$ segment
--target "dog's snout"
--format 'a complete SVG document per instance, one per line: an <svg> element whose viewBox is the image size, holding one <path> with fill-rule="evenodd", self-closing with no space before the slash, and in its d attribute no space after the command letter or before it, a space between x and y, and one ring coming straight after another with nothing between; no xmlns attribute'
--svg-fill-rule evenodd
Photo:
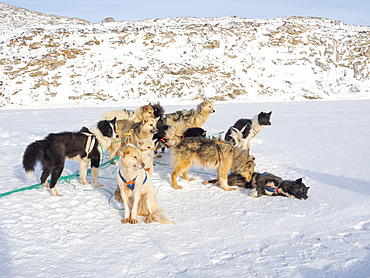
<svg viewBox="0 0 370 278"><path fill-rule="evenodd" d="M119 135L117 134L116 133L115 138L119 138Z"/></svg>
<svg viewBox="0 0 370 278"><path fill-rule="evenodd" d="M145 164L143 163L141 164L142 168L145 168Z"/></svg>

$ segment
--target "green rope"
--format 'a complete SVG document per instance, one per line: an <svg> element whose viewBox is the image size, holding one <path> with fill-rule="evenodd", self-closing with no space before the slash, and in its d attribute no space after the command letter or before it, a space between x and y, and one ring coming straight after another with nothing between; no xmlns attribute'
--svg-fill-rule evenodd
<svg viewBox="0 0 370 278"><path fill-rule="evenodd" d="M35 189L43 188L44 186L40 183L20 188L15 187L14 190L0 194L0 198L13 194L13 193L25 191ZM58 184L62 183L60 182L65 182L71 185L75 188L76 188L71 182L71 180L75 178L80 176L78 172L80 171L77 171L73 174L68 174L68 172L66 172L68 175L60 177L58 180ZM113 159L101 164L99 168L104 169L109 167L112 161L113 162L118 161L118 157L117 157ZM88 169L87 174L91 174L91 169ZM50 182L50 180L47 181Z"/></svg>
<svg viewBox="0 0 370 278"><path fill-rule="evenodd" d="M0 198L10 195L14 193L19 192L35 189L39 189L45 187L40 183L20 188L15 187L14 190L0 194ZM68 172L64 172L68 174L68 175L60 177L57 182L58 184L63 183L67 183L71 185L75 188L77 187L71 183L72 179L79 177L79 171L74 172L76 173L70 174ZM101 169L105 169L111 166L113 162L117 162L119 158L117 157L114 158L103 163L98 167ZM192 172L201 174L210 175L216 176L216 175L209 173L202 172L194 170L189 170ZM159 165L168 166L172 166L169 164L163 163L156 161L154 163ZM151 179L154 180L160 180L169 179L172 177L165 177L167 178ZM100 178L104 179L115 180L115 178L99 177ZM91 175L91 169L87 169L87 175ZM115 170L111 173L113 174L118 169L118 165ZM102 189L106 190L107 189L101 188L95 188L98 189ZM111 192L107 190L109 192L112 194ZM50 180L47 181L50 182ZM112 197L109 200L110 203L110 200Z"/></svg>

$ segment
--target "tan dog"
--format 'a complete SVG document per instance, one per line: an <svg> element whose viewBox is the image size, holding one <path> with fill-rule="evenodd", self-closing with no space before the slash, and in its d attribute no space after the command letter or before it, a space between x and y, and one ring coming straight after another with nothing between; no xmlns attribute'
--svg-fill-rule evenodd
<svg viewBox="0 0 370 278"><path fill-rule="evenodd" d="M151 177L154 169L153 164L154 156L154 152L155 144L153 140L146 138L142 139L140 139L137 143L137 147L139 148L141 152L141 156L143 161L145 165L145 170Z"/></svg>
<svg viewBox="0 0 370 278"><path fill-rule="evenodd" d="M190 181L187 174L192 165L200 165L209 168L216 168L218 176L217 179L221 187L226 191L235 190L235 188L230 188L228 184L227 175L229 170L245 175L245 179L251 179L250 166L249 164L251 160L249 154L245 149L235 148L229 143L218 141L214 139L208 139L201 137L191 137L183 139L179 144L172 147L171 152L171 157L173 169L173 173L171 175L172 186L175 190L183 188L177 184L177 178L181 173L184 179ZM243 170L248 168L248 170Z"/></svg>
<svg viewBox="0 0 370 278"><path fill-rule="evenodd" d="M119 136L117 140L112 140L112 144L109 148L110 154L110 159L114 158L119 148L123 146L128 143L136 145L139 140L145 138L152 139L154 134L158 131L156 125L157 127L157 122L159 118L151 118L149 117L138 123L136 123L130 120L120 120L116 122L116 128L118 136Z"/></svg>
<svg viewBox="0 0 370 278"><path fill-rule="evenodd" d="M142 159L140 150L132 144L127 144L124 148L120 150L120 163L119 172L117 175L117 180L120 191L120 194L124 204L124 217L121 222L134 224L138 223L137 215L146 216L145 223L150 223L154 221L164 224L174 224L173 222L168 220L161 210L158 209L156 194L152 185L151 178L144 170L145 165Z"/></svg>
<svg viewBox="0 0 370 278"><path fill-rule="evenodd" d="M202 127L202 126L208 119L211 113L214 113L215 111L213 107L214 101L210 101L206 99L201 103L198 105L196 111L195 109L191 109L190 111L185 110L177 111L173 113L167 114L165 116L165 123L170 126L175 125L175 123L179 121L183 121L185 124L185 129L193 127Z"/></svg>
<svg viewBox="0 0 370 278"><path fill-rule="evenodd" d="M135 111L131 110L127 110L125 109L108 111L102 115L102 119L109 120L114 118L115 116L117 120L130 120L136 123L141 121L146 118L150 117L154 118L154 110L151 104L150 104L139 107Z"/></svg>

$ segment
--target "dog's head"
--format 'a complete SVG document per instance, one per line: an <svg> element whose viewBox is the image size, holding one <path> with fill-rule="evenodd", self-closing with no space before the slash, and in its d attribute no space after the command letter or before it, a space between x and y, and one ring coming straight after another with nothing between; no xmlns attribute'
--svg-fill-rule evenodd
<svg viewBox="0 0 370 278"><path fill-rule="evenodd" d="M190 128L186 129L184 133L183 134L182 138L191 137L206 137L206 133L207 131L202 128L198 127L192 127L194 128Z"/></svg>
<svg viewBox="0 0 370 278"><path fill-rule="evenodd" d="M237 170L237 172L235 173L239 174L244 177L247 182L251 182L254 171L255 165L255 159L254 157L250 157L244 164L241 169Z"/></svg>
<svg viewBox="0 0 370 278"><path fill-rule="evenodd" d="M235 150L233 158L233 162L230 171L234 173L238 173L240 174L247 179L248 183L251 179L251 177L254 171L254 167L255 163L254 162L254 158L250 156L248 151L244 148L234 147Z"/></svg>
<svg viewBox="0 0 370 278"><path fill-rule="evenodd" d="M149 117L154 118L154 110L150 104L146 105L145 105L141 107L140 108L142 114L142 118L144 119Z"/></svg>
<svg viewBox="0 0 370 278"><path fill-rule="evenodd" d="M155 104L151 104L152 107L154 112L154 117L158 117L163 120L164 114L164 109L160 104L159 102Z"/></svg>
<svg viewBox="0 0 370 278"><path fill-rule="evenodd" d="M119 150L120 158L120 163L124 168L131 169L141 169L145 168L145 165L141 157L141 151L135 146L131 144L126 144L123 148Z"/></svg>
<svg viewBox="0 0 370 278"><path fill-rule="evenodd" d="M215 111L213 106L214 102L214 100L211 101L207 99L206 99L201 103L202 107L202 110L205 111L209 113L214 113Z"/></svg>
<svg viewBox="0 0 370 278"><path fill-rule="evenodd" d="M137 146L141 151L145 151L150 150L154 151L155 142L152 140L148 138L144 138L139 140L138 139Z"/></svg>
<svg viewBox="0 0 370 278"><path fill-rule="evenodd" d="M294 181L290 181L288 185L284 188L287 192L290 195L295 197L296 198L300 199L304 199L304 200L308 198L307 192L308 192L309 187L308 187L302 182L302 178L300 178Z"/></svg>
<svg viewBox="0 0 370 278"><path fill-rule="evenodd" d="M149 118L144 118L143 123L143 129L146 133L150 133L154 134L158 132L157 125L157 123L159 119L159 117L155 118L147 117Z"/></svg>
<svg viewBox="0 0 370 278"><path fill-rule="evenodd" d="M272 112L271 110L269 113L267 113L263 112L259 113L258 118L258 123L261 125L271 125L270 119Z"/></svg>
<svg viewBox="0 0 370 278"><path fill-rule="evenodd" d="M103 136L110 138L118 138L119 136L116 132L116 116L114 119L110 120L103 120L98 122L97 126Z"/></svg>
<svg viewBox="0 0 370 278"><path fill-rule="evenodd" d="M244 137L243 139L243 135L241 131L234 127L230 127L230 137L234 140L230 140L234 145L236 147L242 148L246 148L246 141ZM232 142L233 141L235 142Z"/></svg>

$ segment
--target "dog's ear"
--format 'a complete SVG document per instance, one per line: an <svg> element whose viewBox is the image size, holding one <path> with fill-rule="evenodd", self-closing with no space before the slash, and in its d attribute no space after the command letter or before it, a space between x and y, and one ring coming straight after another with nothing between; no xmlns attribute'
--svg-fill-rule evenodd
<svg viewBox="0 0 370 278"><path fill-rule="evenodd" d="M143 120L143 124L147 123L148 122L148 118L146 118Z"/></svg>
<svg viewBox="0 0 370 278"><path fill-rule="evenodd" d="M299 183L298 184L302 183L302 178L300 178L296 180L295 183Z"/></svg>
<svg viewBox="0 0 370 278"><path fill-rule="evenodd" d="M113 123L117 122L116 121L116 117L115 117L110 121Z"/></svg>
<svg viewBox="0 0 370 278"><path fill-rule="evenodd" d="M123 148L124 149L120 149L119 152L120 153L122 157L124 157L130 153L131 152L127 149Z"/></svg>
<svg viewBox="0 0 370 278"><path fill-rule="evenodd" d="M156 119L155 117L155 120L157 123L160 118L159 115Z"/></svg>
<svg viewBox="0 0 370 278"><path fill-rule="evenodd" d="M271 116L272 112L271 110L268 114Z"/></svg>

